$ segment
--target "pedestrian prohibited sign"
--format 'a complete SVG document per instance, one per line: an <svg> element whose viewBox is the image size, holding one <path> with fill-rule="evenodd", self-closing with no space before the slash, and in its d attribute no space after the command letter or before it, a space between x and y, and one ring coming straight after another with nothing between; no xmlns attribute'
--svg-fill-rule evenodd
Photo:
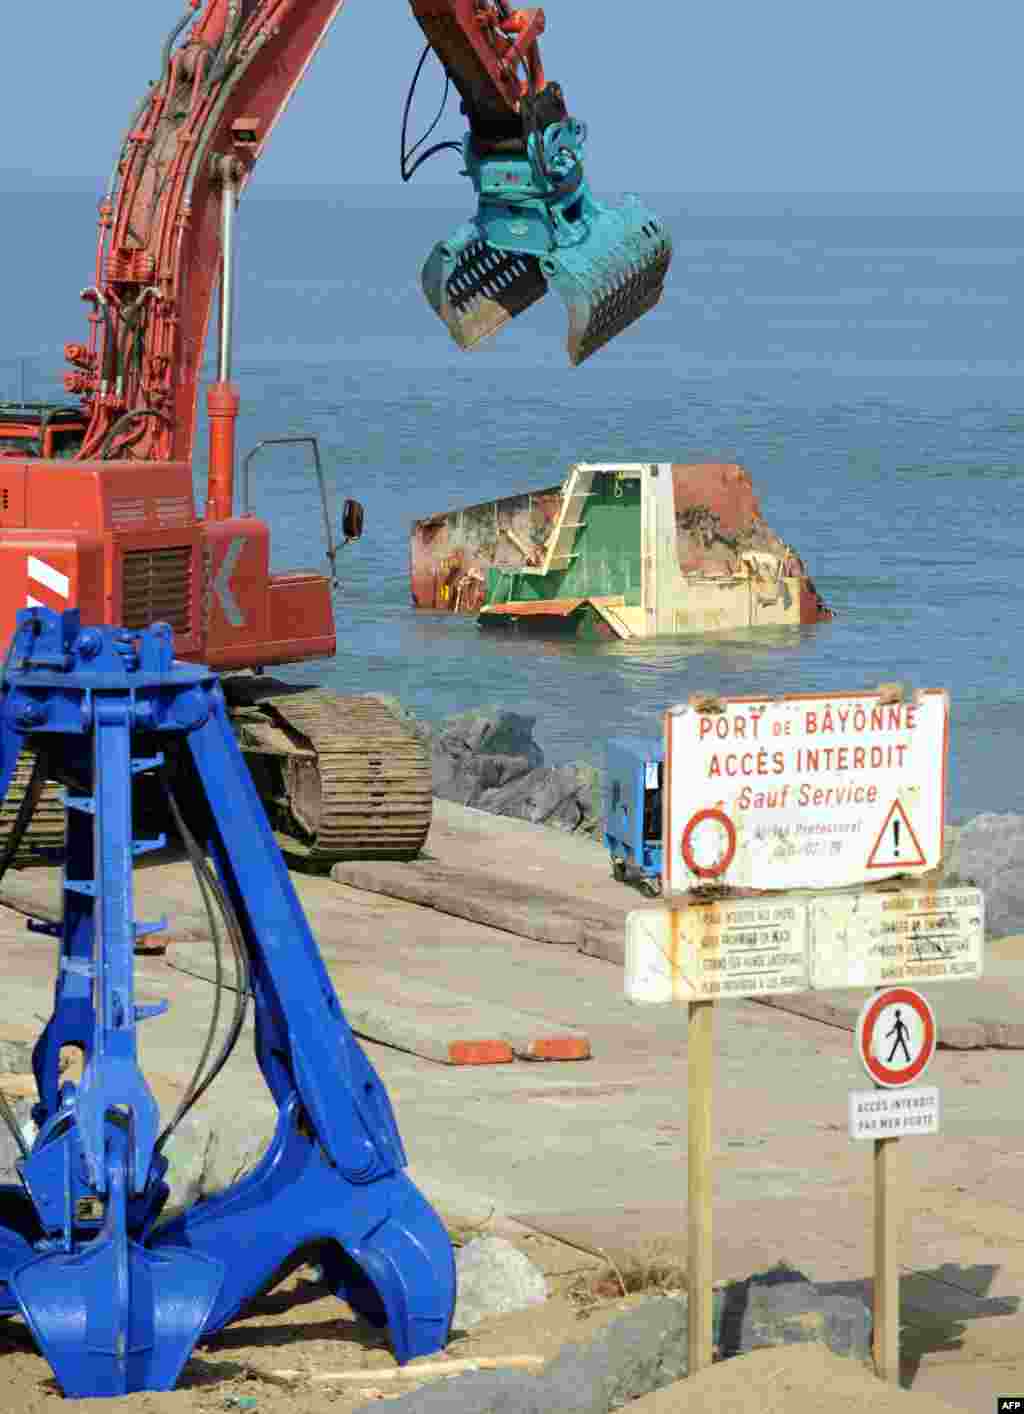
<svg viewBox="0 0 1024 1414"><path fill-rule="evenodd" d="M866 1072L879 1087L894 1088L913 1084L922 1076L934 1054L936 1043L936 1029L934 1015L929 1004L922 994L908 987L892 987L875 994L865 1004L858 1019L856 1034L857 1053Z"/></svg>

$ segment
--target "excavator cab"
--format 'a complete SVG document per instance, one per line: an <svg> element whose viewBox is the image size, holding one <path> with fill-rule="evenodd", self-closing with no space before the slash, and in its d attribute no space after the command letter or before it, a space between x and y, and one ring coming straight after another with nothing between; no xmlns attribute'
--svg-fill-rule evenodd
<svg viewBox="0 0 1024 1414"><path fill-rule="evenodd" d="M478 213L434 249L423 267L422 282L427 298L460 347L469 348L491 335L553 288L565 300L569 315L567 349L571 365L577 366L659 302L671 257L671 238L657 216L635 196L626 196L618 206L605 205L595 200L583 176L582 152L586 137L585 125L567 115L558 86L550 83L544 93L549 121L546 127L533 126L524 143L486 143L470 132L463 143L465 167L478 196Z"/></svg>
<svg viewBox="0 0 1024 1414"><path fill-rule="evenodd" d="M37 457L49 460L67 459L75 456L83 440L86 428L86 418L78 406L31 402L0 402L0 456Z"/></svg>

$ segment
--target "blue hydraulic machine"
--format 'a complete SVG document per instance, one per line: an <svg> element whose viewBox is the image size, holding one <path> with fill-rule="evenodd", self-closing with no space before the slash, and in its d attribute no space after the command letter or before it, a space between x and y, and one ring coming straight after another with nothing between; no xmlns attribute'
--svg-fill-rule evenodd
<svg viewBox="0 0 1024 1414"><path fill-rule="evenodd" d="M663 853L662 824L664 769L664 744L661 739L626 736L609 739L606 750L606 799L605 842L609 852L614 876L621 881L633 879L644 884L652 894L660 892Z"/></svg>
<svg viewBox="0 0 1024 1414"><path fill-rule="evenodd" d="M0 1107L22 1149L19 1185L0 1185L0 1314L20 1313L69 1398L173 1388L195 1345L235 1319L253 1299L303 1262L316 1259L335 1294L376 1325L387 1325L398 1363L445 1347L456 1295L452 1246L441 1220L404 1172L407 1160L387 1092L349 1027L228 721L220 682L207 668L175 661L169 625L137 631L81 626L78 611L21 610L0 686L0 798L6 794L21 749L37 752L36 768L0 864L9 864L47 778L67 787L63 922L29 924L58 942L54 1009L34 1048L36 1139L26 1146L2 1097ZM235 966L235 1009L218 1053L213 1056L216 1018L192 1082L166 1126L138 1063L136 1026L168 1008L135 1004L133 941L160 926L133 918L132 860L166 840L135 838L132 781L147 776L162 790L208 908L221 976L219 912ZM252 999L257 1063L280 1112L275 1134L258 1167L226 1190L157 1227L167 1195L165 1145L179 1122L213 1082L239 1038ZM61 1048L78 1048L85 1061L80 1085L59 1081Z"/></svg>

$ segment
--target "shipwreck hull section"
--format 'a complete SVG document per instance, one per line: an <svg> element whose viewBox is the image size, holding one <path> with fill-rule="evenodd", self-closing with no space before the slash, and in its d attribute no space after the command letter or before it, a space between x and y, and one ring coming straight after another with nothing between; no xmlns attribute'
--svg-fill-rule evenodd
<svg viewBox="0 0 1024 1414"><path fill-rule="evenodd" d="M490 501L415 521L410 538L410 584L413 605L420 609L477 615L485 602L489 571L515 570L528 562L528 554L540 556L557 519L562 499L562 487L559 485Z"/></svg>
<svg viewBox="0 0 1024 1414"><path fill-rule="evenodd" d="M796 552L765 524L748 472L734 464L578 464L563 485L486 502L415 522L410 539L410 574L413 604L421 609L475 615L481 627L552 636L624 639L725 632L741 629L812 624L832 618Z"/></svg>

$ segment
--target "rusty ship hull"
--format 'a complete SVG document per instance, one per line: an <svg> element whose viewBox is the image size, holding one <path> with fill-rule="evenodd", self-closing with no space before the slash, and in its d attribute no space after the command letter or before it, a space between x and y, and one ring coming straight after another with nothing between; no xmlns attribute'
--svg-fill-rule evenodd
<svg viewBox="0 0 1024 1414"><path fill-rule="evenodd" d="M748 472L737 464L579 464L572 467L564 483L438 514L415 521L410 534L410 587L415 608L474 617L482 628L584 638L635 639L820 623L832 617L796 551L765 524Z"/></svg>

